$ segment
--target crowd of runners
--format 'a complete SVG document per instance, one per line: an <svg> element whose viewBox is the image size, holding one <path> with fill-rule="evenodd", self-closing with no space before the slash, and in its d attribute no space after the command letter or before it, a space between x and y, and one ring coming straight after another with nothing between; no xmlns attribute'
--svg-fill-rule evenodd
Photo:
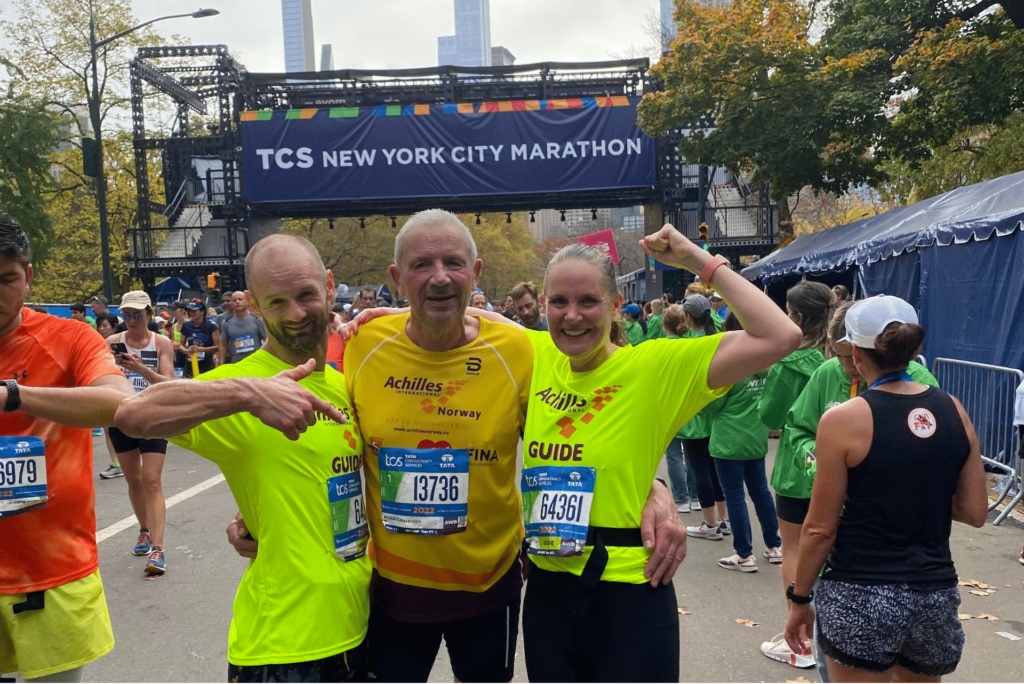
<svg viewBox="0 0 1024 684"><path fill-rule="evenodd" d="M281 233L257 241L244 261L248 290L227 295L220 316L198 300L174 303L165 320L142 290L123 294L118 319L98 297L69 321L23 307L33 280L29 242L19 225L0 213L0 475L0 610L0 669L31 681L82 681L84 666L113 649L113 637L97 561L91 429L105 429L113 460L107 475L123 474L140 530L133 552L147 557L144 573L164 574L165 509L160 477L169 441L219 465L240 512L228 526L229 541L251 561L237 589L228 639L228 681L427 681L443 639L458 681L511 681L520 623L529 681L679 681L679 614L672 582L691 538L732 542L734 553L717 561L723 569L754 573L759 567L746 501L749 494L763 536L762 559L782 567L778 598L790 607L782 635L761 647L765 655L801 668L818 664L823 680L860 682L937 677L954 671L965 644L949 538L952 521L984 525L988 502L977 440L966 413L915 360L925 336L912 307L894 296L842 303L848 293L805 282L788 291L785 312L749 282L668 225L640 242L648 256L698 276L681 302L623 303L613 264L599 249L570 244L551 258L541 287L521 282L497 305L475 291L484 263L467 228L451 213L433 209L411 216L396 237L391 277L404 308L381 308L372 289L347 306L335 306L335 281L311 242ZM765 464L770 429L781 431L770 482ZM684 526L681 513L700 512L700 524ZM671 483L655 477L664 456Z"/></svg>

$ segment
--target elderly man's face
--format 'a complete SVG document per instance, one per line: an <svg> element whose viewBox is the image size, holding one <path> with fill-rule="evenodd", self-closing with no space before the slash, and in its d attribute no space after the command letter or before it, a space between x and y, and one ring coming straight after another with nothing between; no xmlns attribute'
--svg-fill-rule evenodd
<svg viewBox="0 0 1024 684"><path fill-rule="evenodd" d="M391 275L400 295L408 300L412 316L422 322L436 325L449 323L463 315L470 297L470 293L476 286L483 262L471 259L471 251L463 233L454 227L439 224L415 229L405 236L400 264L391 265Z"/></svg>

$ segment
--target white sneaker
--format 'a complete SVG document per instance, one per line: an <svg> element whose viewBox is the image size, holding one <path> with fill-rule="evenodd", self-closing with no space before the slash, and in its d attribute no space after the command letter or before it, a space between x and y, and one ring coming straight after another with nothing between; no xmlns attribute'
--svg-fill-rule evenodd
<svg viewBox="0 0 1024 684"><path fill-rule="evenodd" d="M789 646L785 640L784 634L779 634L771 641L761 643L761 652L766 656L774 660L785 663L797 668L811 668L816 666L816 662L812 657L796 654Z"/></svg>
<svg viewBox="0 0 1024 684"><path fill-rule="evenodd" d="M690 537L712 540L722 540L723 536L718 526L709 527L703 520L699 526L687 526L687 535Z"/></svg>
<svg viewBox="0 0 1024 684"><path fill-rule="evenodd" d="M691 511L691 507L689 501L684 501L682 502L676 502L676 508L677 512L682 513L688 513Z"/></svg>
<svg viewBox="0 0 1024 684"><path fill-rule="evenodd" d="M690 499L690 507L692 511L698 511L702 510L701 504L700 504L698 499Z"/></svg>
<svg viewBox="0 0 1024 684"><path fill-rule="evenodd" d="M763 554L766 559L772 564L781 564L783 559L782 552L780 547L773 547L765 550Z"/></svg>
<svg viewBox="0 0 1024 684"><path fill-rule="evenodd" d="M732 556L720 559L717 562L720 567L732 570L738 570L747 573L757 572L757 564L753 555L743 558L734 553Z"/></svg>

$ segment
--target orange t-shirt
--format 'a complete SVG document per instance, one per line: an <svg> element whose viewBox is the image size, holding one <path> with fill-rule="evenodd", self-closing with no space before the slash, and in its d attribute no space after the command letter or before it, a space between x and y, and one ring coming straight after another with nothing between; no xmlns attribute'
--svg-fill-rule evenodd
<svg viewBox="0 0 1024 684"><path fill-rule="evenodd" d="M72 428L20 412L0 413L0 436L34 436L44 440L49 500L42 508L0 519L0 595L17 594L47 589L80 579L98 569L91 430L84 428ZM17 379L19 385L41 387L80 387L89 385L102 376L121 375L105 342L92 328L70 319L64 319L22 308L22 325L0 339L0 379Z"/></svg>
<svg viewBox="0 0 1024 684"><path fill-rule="evenodd" d="M334 368L339 372L343 373L344 363L344 355L345 345L340 333L334 332L329 335L328 342L328 347L326 359L326 363L332 363Z"/></svg>

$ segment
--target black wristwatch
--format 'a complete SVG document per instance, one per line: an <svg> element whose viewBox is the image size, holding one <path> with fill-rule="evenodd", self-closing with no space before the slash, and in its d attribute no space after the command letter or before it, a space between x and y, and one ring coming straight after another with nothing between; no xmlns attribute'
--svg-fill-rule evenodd
<svg viewBox="0 0 1024 684"><path fill-rule="evenodd" d="M794 593L795 583L794 581L787 589L786 594L787 599L798 605L805 605L811 603L813 599L813 590L806 596L801 596Z"/></svg>
<svg viewBox="0 0 1024 684"><path fill-rule="evenodd" d="M19 386L15 380L5 380L4 383L7 389L7 395L6 402L3 409L3 413L16 411L20 408L21 402Z"/></svg>

